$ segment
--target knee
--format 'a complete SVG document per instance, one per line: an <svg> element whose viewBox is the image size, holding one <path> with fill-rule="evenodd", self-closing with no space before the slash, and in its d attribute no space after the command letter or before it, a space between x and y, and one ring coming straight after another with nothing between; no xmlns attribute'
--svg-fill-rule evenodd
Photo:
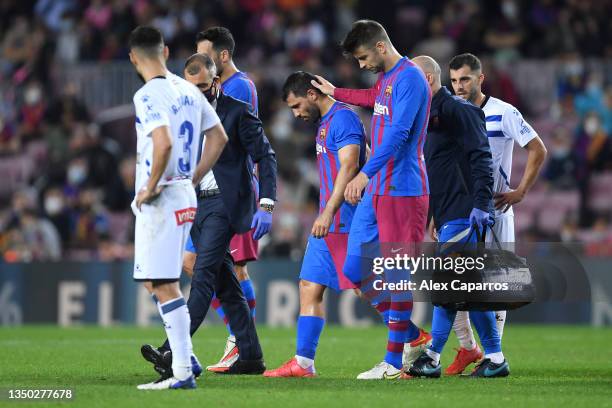
<svg viewBox="0 0 612 408"><path fill-rule="evenodd" d="M301 303L313 304L317 304L322 303L323 299L324 287L323 285L308 281L304 280L300 280L299 285L299 292Z"/></svg>

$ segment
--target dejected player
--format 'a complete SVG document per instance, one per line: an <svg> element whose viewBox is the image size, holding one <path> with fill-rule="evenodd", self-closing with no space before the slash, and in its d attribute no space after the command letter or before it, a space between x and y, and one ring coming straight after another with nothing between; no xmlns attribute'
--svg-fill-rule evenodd
<svg viewBox="0 0 612 408"><path fill-rule="evenodd" d="M373 88L362 90L339 89L319 76L313 84L325 93L341 101L373 109L371 128L371 156L367 163L347 186L344 197L351 203L359 202L350 231L344 272L353 282L362 284L371 271L372 255L362 252L362 246L375 247L381 242L400 244L399 248L390 248L394 253L383 253L382 256L412 255L418 243L422 242L426 226L429 192L423 152L431 100L431 93L422 71L406 57L402 57L394 47L382 25L372 20L361 20L354 23L342 44L345 53L354 57L362 68L378 74L378 80ZM411 322L412 301L409 293L391 292L390 302L373 303L383 314L387 313L389 331L386 354L383 361L370 370L359 375L358 379L387 379L398 378L401 373L404 343L422 345L431 338ZM367 193L361 197L365 188Z"/></svg>
<svg viewBox="0 0 612 408"><path fill-rule="evenodd" d="M202 371L193 353L191 338L189 334L190 316L178 284L182 266L183 250L196 213L196 197L192 182L200 133L204 131L211 142L201 162L202 170L209 170L220 155L227 138L217 115L206 100L193 85L167 71L165 63L169 52L159 31L152 27L138 27L130 35L130 60L139 75L145 83L135 94L133 99L136 113L137 149L136 181L135 185L136 197L131 207L136 217L134 279L143 282L156 300L174 358L172 365L173 376L137 386L144 390L195 388L195 370Z"/></svg>
<svg viewBox="0 0 612 408"><path fill-rule="evenodd" d="M357 114L347 106L322 93L310 84L316 78L310 73L300 71L292 74L287 78L283 87L283 98L296 117L309 122L319 122L316 138L316 152L320 179L319 214L312 228L303 261L300 276L300 313L297 324L297 344L295 356L278 368L264 372L265 377L312 377L316 375L314 363L316 349L324 324L323 296L327 287L337 291L356 287L343 275L342 268L346 254L348 234L356 206L344 201L344 191L346 186L364 164L366 156L365 130Z"/></svg>
<svg viewBox="0 0 612 408"><path fill-rule="evenodd" d="M493 167L495 212L493 230L501 243L515 243L513 205L519 203L535 182L546 155L546 149L541 139L536 132L515 107L503 101L482 92L482 85L485 78L480 60L472 54L466 53L454 57L449 63L451 82L455 94L480 107L485 113L487 135L493 158ZM444 373L448 375L456 375L462 373L469 364L477 361L482 357L482 353L475 340L467 312L458 312L454 324L453 328L459 340L460 347L454 361ZM528 158L526 167L518 187L513 190L510 185L514 142L528 151ZM498 332L501 339L506 319L506 311L496 311L496 319ZM491 241L491 233L486 238Z"/></svg>

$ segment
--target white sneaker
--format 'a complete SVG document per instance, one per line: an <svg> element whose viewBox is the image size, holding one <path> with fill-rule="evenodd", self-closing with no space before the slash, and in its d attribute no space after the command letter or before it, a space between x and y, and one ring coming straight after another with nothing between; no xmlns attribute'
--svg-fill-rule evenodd
<svg viewBox="0 0 612 408"><path fill-rule="evenodd" d="M357 376L357 379L367 380L374 379L395 379L399 378L401 374L401 370L398 369L384 361L382 361L370 370L362 373Z"/></svg>
<svg viewBox="0 0 612 408"><path fill-rule="evenodd" d="M193 375L184 380L180 380L174 377L172 377L165 379L161 379L150 383L138 385L137 388L140 390L155 390L178 389L191 389L196 388L196 384L195 379Z"/></svg>
<svg viewBox="0 0 612 408"><path fill-rule="evenodd" d="M239 356L239 351L236 345L236 341L235 336L231 335L227 338L225 349L224 353L219 362L214 365L208 366L206 368L207 371L220 373L228 371L230 366L234 364L238 360Z"/></svg>

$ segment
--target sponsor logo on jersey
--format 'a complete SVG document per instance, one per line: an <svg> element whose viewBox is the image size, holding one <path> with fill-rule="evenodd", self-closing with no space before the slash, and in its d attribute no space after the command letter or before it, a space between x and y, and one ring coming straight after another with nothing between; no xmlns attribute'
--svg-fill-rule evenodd
<svg viewBox="0 0 612 408"><path fill-rule="evenodd" d="M178 227L186 223L193 222L195 219L196 212L196 208L192 207L188 207L190 208L187 208L175 211L175 216Z"/></svg>
<svg viewBox="0 0 612 408"><path fill-rule="evenodd" d="M380 104L377 102L375 102L374 109L374 114L381 115L389 115L389 110L387 106Z"/></svg>

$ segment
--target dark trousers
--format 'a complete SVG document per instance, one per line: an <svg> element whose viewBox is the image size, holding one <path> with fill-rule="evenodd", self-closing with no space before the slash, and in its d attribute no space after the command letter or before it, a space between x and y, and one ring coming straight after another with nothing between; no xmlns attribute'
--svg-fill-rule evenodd
<svg viewBox="0 0 612 408"><path fill-rule="evenodd" d="M250 314L248 304L234 272L233 263L229 249L230 240L235 233L231 227L229 218L225 210L221 195L198 199L198 207L194 224L192 228L191 235L197 253L189 298L187 303L191 320L190 332L192 337L203 321L211 304L212 297L215 292L229 321L230 327L235 336L241 360L254 360L262 358L262 353L253 319ZM163 347L168 346L166 341Z"/></svg>

